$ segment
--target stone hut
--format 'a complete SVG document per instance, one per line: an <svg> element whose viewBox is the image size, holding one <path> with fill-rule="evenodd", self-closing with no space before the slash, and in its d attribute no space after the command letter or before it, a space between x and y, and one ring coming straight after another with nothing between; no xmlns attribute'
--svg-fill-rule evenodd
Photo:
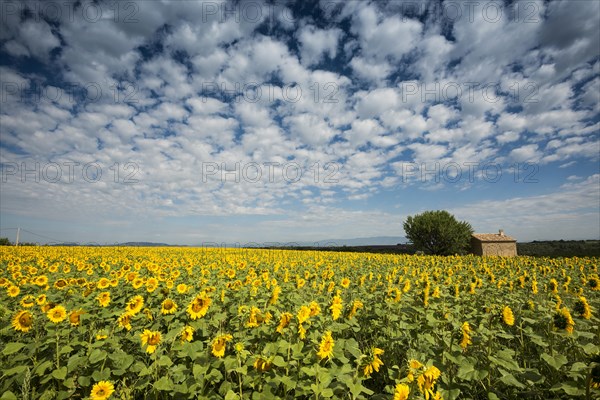
<svg viewBox="0 0 600 400"><path fill-rule="evenodd" d="M504 256L509 257L517 255L516 239L505 235L503 230L499 230L499 233L495 234L476 233L471 236L471 247L473 255L488 256L492 255L497 256Z"/></svg>

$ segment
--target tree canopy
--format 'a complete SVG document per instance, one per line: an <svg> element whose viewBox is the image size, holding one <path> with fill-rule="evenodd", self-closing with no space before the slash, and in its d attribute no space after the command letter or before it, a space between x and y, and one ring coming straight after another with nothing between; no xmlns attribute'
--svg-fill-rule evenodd
<svg viewBox="0 0 600 400"><path fill-rule="evenodd" d="M459 221L451 214L443 210L436 211L427 211L417 215L408 217L403 226L407 238L413 243L416 248L429 254L442 255L462 254L468 251L473 230L470 224L465 221Z"/></svg>

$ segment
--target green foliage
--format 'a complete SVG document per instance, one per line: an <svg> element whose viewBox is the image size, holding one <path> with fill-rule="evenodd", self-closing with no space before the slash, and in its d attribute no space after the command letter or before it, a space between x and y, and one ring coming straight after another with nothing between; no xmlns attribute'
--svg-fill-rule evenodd
<svg viewBox="0 0 600 400"><path fill-rule="evenodd" d="M0 246L7 246L11 245L11 243L8 238L1 237L0 240Z"/></svg>
<svg viewBox="0 0 600 400"><path fill-rule="evenodd" d="M407 238L412 241L415 247L429 254L440 255L464 254L468 249L473 230L470 224L464 221L457 221L454 216L447 212L443 211L429 211L413 216L409 216L403 225Z"/></svg>

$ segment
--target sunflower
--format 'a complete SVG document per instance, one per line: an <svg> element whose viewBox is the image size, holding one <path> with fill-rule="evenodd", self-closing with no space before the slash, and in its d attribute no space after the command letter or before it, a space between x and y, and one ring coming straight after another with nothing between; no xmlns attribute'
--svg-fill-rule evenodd
<svg viewBox="0 0 600 400"><path fill-rule="evenodd" d="M32 314L28 311L22 310L17 313L14 317L12 323L13 328L17 331L26 332L30 330L33 325L33 318Z"/></svg>
<svg viewBox="0 0 600 400"><path fill-rule="evenodd" d="M200 293L188 306L186 310L190 316L192 320L196 320L197 318L201 318L205 316L212 301L205 293Z"/></svg>
<svg viewBox="0 0 600 400"><path fill-rule="evenodd" d="M68 287L68 281L67 283L66 279L60 278L62 279L58 279L54 284L54 287L58 289L64 289L67 285Z"/></svg>
<svg viewBox="0 0 600 400"><path fill-rule="evenodd" d="M106 292L102 292L98 295L97 299L102 307L107 307L109 304L111 300L110 297L110 292L104 291Z"/></svg>
<svg viewBox="0 0 600 400"><path fill-rule="evenodd" d="M260 318L261 312L257 307L252 306L250 312L249 318L246 324L246 327L258 327L259 323L258 319Z"/></svg>
<svg viewBox="0 0 600 400"><path fill-rule="evenodd" d="M302 278L298 278L300 279L297 279L297 286L296 284L297 289L300 289L304 287L306 283L306 280Z"/></svg>
<svg viewBox="0 0 600 400"><path fill-rule="evenodd" d="M126 313L132 316L136 315L138 313L142 310L144 303L144 299L141 295L136 295L130 299L126 305Z"/></svg>
<svg viewBox="0 0 600 400"><path fill-rule="evenodd" d="M556 279L552 278L549 283L549 289L553 294L557 294L558 292L558 283Z"/></svg>
<svg viewBox="0 0 600 400"><path fill-rule="evenodd" d="M131 325L131 315L124 313L117 319L117 322L119 326L124 328L128 331L131 330L132 326Z"/></svg>
<svg viewBox="0 0 600 400"><path fill-rule="evenodd" d="M156 278L152 277L153 278L149 278L146 283L146 290L150 293L154 292L158 287L158 281Z"/></svg>
<svg viewBox="0 0 600 400"><path fill-rule="evenodd" d="M35 278L34 283L38 286L42 287L47 285L48 283L48 279L46 275L41 275Z"/></svg>
<svg viewBox="0 0 600 400"><path fill-rule="evenodd" d="M592 290L596 291L600 290L600 279L597 277L591 277L588 281L588 285Z"/></svg>
<svg viewBox="0 0 600 400"><path fill-rule="evenodd" d="M383 364L382 360L378 357L385 352L381 349L377 348L373 348L372 351L372 361L366 365L364 369L364 373L365 377L369 377L374 371L379 373L379 369Z"/></svg>
<svg viewBox="0 0 600 400"><path fill-rule="evenodd" d="M147 320L152 321L154 320L154 317L152 312L149 308L145 308L143 311L144 315L146 316Z"/></svg>
<svg viewBox="0 0 600 400"><path fill-rule="evenodd" d="M503 309L502 314L503 321L506 325L511 326L515 325L514 324L514 316L512 311L510 307L506 305Z"/></svg>
<svg viewBox="0 0 600 400"><path fill-rule="evenodd" d="M330 292L332 292L335 287L335 282L331 281L328 285L327 291Z"/></svg>
<svg viewBox="0 0 600 400"><path fill-rule="evenodd" d="M132 282L132 284L133 288L137 290L138 289L142 286L144 285L144 280L141 278L135 278Z"/></svg>
<svg viewBox="0 0 600 400"><path fill-rule="evenodd" d="M341 316L343 308L343 305L341 297L339 295L335 295L333 299L332 304L330 307L330 309L332 313L333 320L336 320Z"/></svg>
<svg viewBox="0 0 600 400"><path fill-rule="evenodd" d="M433 399L435 395L433 389L437 380L441 376L441 372L436 366L431 366L422 374L418 377L417 381L419 389L425 396L426 400L429 400L430 395Z"/></svg>
<svg viewBox="0 0 600 400"><path fill-rule="evenodd" d="M232 339L232 335L228 334L224 334L217 337L213 340L212 345L212 354L216 357L220 358L224 357L227 342L231 341Z"/></svg>
<svg viewBox="0 0 600 400"><path fill-rule="evenodd" d="M164 315L170 314L174 314L175 313L177 309L177 305L176 304L173 300L169 299L165 299L162 303L161 308L161 313Z"/></svg>
<svg viewBox="0 0 600 400"><path fill-rule="evenodd" d="M300 338L300 339L304 340L306 336L306 329L300 322L298 325L298 334Z"/></svg>
<svg viewBox="0 0 600 400"><path fill-rule="evenodd" d="M105 400L109 398L114 392L114 386L111 382L107 381L100 381L93 386L90 396L91 400Z"/></svg>
<svg viewBox="0 0 600 400"><path fill-rule="evenodd" d="M72 327L73 326L78 326L80 323L80 316L85 313L84 311L80 310L75 310L77 311L72 311L69 315L69 321Z"/></svg>
<svg viewBox="0 0 600 400"><path fill-rule="evenodd" d="M462 332L462 339L460 345L460 347L464 350L462 351L466 350L467 346L472 343L470 334L471 330L470 326L468 322L464 322L461 328Z"/></svg>
<svg viewBox="0 0 600 400"><path fill-rule="evenodd" d="M97 341L106 339L108 336L105 330L99 330L96 335L96 339Z"/></svg>
<svg viewBox="0 0 600 400"><path fill-rule="evenodd" d="M283 330L288 326L290 322L293 318L293 314L292 314L288 312L284 312L280 317L279 325L277 326L276 331L277 332L281 334L283 334Z"/></svg>
<svg viewBox="0 0 600 400"><path fill-rule="evenodd" d="M21 306L25 308L30 308L34 306L35 304L35 297L31 295L25 295L21 300Z"/></svg>
<svg viewBox="0 0 600 400"><path fill-rule="evenodd" d="M424 365L417 360L413 359L412 359L410 360L409 361L409 367L411 370L416 372L424 368Z"/></svg>
<svg viewBox="0 0 600 400"><path fill-rule="evenodd" d="M340 284L343 288L348 288L350 286L351 282L348 278L343 278Z"/></svg>
<svg viewBox="0 0 600 400"><path fill-rule="evenodd" d="M257 357L253 365L256 370L260 373L269 371L271 368L272 364L271 360L267 359L262 356L257 356Z"/></svg>
<svg viewBox="0 0 600 400"><path fill-rule="evenodd" d="M584 296L580 296L577 302L576 302L574 306L574 310L579 316L584 318L585 319L590 319L592 315L591 312L591 308L588 303L586 298Z"/></svg>
<svg viewBox="0 0 600 400"><path fill-rule="evenodd" d="M564 330L569 334L572 334L574 326L574 322L569 311L566 307L564 307L554 314L553 321L554 326L559 329Z"/></svg>
<svg viewBox="0 0 600 400"><path fill-rule="evenodd" d="M333 350L335 343L333 339L330 331L326 331L322 338L317 355L321 360L325 358L332 358L333 354Z"/></svg>
<svg viewBox="0 0 600 400"><path fill-rule="evenodd" d="M359 300L354 300L351 310L348 316L348 319L352 319L355 315L358 309L362 309L364 307L363 303Z"/></svg>
<svg viewBox="0 0 600 400"><path fill-rule="evenodd" d="M276 304L277 301L281 292L281 288L279 286L275 286L273 289L271 297L269 301L269 304L272 305Z"/></svg>
<svg viewBox="0 0 600 400"><path fill-rule="evenodd" d="M188 341L186 342L191 342L193 339L194 328L190 326L185 326L182 331L180 335L181 337L181 341L183 342Z"/></svg>
<svg viewBox="0 0 600 400"><path fill-rule="evenodd" d="M51 309L55 307L57 305L53 302L46 302L41 306L41 310L45 313L46 313Z"/></svg>
<svg viewBox="0 0 600 400"><path fill-rule="evenodd" d="M146 352L150 354L154 353L157 347L161 340L161 333L158 331L152 331L145 329L142 334L140 334L142 346L147 345Z"/></svg>
<svg viewBox="0 0 600 400"><path fill-rule="evenodd" d="M405 384L400 383L396 385L393 400L407 400L410 393L410 387Z"/></svg>
<svg viewBox="0 0 600 400"><path fill-rule="evenodd" d="M14 285L10 285L7 290L7 293L9 297L15 297L20 293L20 289L19 287Z"/></svg>
<svg viewBox="0 0 600 400"><path fill-rule="evenodd" d="M109 287L110 285L110 280L104 277L100 279L97 284L98 289L105 289Z"/></svg>
<svg viewBox="0 0 600 400"><path fill-rule="evenodd" d="M188 290L188 286L185 284L183 283L176 285L176 289L179 294L185 294L187 291Z"/></svg>
<svg viewBox="0 0 600 400"><path fill-rule="evenodd" d="M301 324L308 320L310 317L311 310L310 309L308 306L302 305L297 315L298 323Z"/></svg>
<svg viewBox="0 0 600 400"><path fill-rule="evenodd" d="M54 307L47 311L46 315L47 315L48 319L54 323L59 323L66 319L67 315L66 309L63 306L59 305Z"/></svg>
<svg viewBox="0 0 600 400"><path fill-rule="evenodd" d="M309 304L310 313L310 317L312 317L318 315L321 311L321 309L318 303L314 301Z"/></svg>

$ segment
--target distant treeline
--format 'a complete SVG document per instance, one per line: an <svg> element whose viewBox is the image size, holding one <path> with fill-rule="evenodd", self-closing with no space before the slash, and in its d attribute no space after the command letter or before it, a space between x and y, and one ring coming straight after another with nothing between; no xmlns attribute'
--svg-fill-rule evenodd
<svg viewBox="0 0 600 400"><path fill-rule="evenodd" d="M558 241L537 241L522 243L517 243L517 251L518 255L536 256L543 257L600 257L600 240L560 240ZM393 254L413 254L418 253L412 244L398 244L396 245L349 246L329 247L287 247L284 249L301 250L312 250L346 252L363 252Z"/></svg>
<svg viewBox="0 0 600 400"><path fill-rule="evenodd" d="M521 243L517 242L517 253L521 255L545 257L600 257L600 240L559 240L557 241L537 241ZM412 244L398 244L396 245L345 246L329 247L311 247L307 246L299 247L267 247L271 249L312 250L346 252L362 252L392 254L414 254L417 252ZM130 246L135 245L145 247L150 245L155 246L160 245L169 246L165 244L147 244L143 242L130 243L121 245ZM0 238L0 246L15 245L7 239L9 238ZM35 243L22 242L18 246L33 246L38 245Z"/></svg>
<svg viewBox="0 0 600 400"><path fill-rule="evenodd" d="M558 241L536 241L524 243L517 243L517 251L519 255L555 257L600 257L600 240L560 240Z"/></svg>

